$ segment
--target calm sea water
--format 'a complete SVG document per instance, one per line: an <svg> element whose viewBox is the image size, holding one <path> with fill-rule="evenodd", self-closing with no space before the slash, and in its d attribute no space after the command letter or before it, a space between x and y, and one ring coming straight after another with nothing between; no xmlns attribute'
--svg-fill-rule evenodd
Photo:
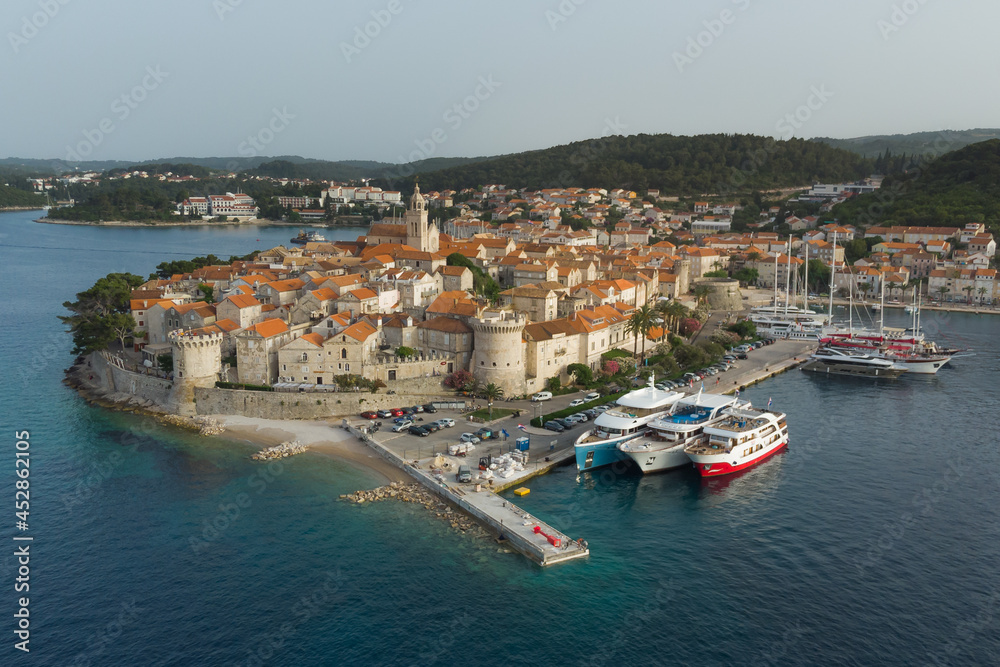
<svg viewBox="0 0 1000 667"><path fill-rule="evenodd" d="M460 536L416 507L388 504L359 507L336 502L337 495L377 483L366 472L318 455L301 456L269 469L247 461L248 449L155 425L143 418L90 408L59 382L70 361L70 340L56 319L61 303L112 270L148 274L160 261L214 252L223 257L286 242L295 231L288 228L114 229L36 225L31 213L0 214L0 262L8 317L0 345L4 381L0 389L8 468L0 476L5 540L13 535L14 429L31 431L31 655L13 650L13 619L3 620L0 663L45 665L426 664L546 664L825 665L1000 664L1000 464L996 383L1000 319L973 315L928 315L924 324L939 340L975 351L935 377L883 382L788 373L746 392L756 404L772 403L790 414L791 445L787 453L738 477L704 483L688 470L649 477L614 470L580 476L570 467L531 481L524 508L591 544L591 559L543 570L486 542ZM0 552L0 608L15 609L13 541ZM338 230L327 237L354 238L360 230Z"/></svg>

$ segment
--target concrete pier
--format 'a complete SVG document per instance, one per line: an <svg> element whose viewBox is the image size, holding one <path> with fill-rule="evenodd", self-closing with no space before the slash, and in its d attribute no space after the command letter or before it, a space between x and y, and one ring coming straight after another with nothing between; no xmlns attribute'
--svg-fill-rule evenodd
<svg viewBox="0 0 1000 667"><path fill-rule="evenodd" d="M573 454L571 449L539 465L530 466L506 479L494 479L494 489L485 481L474 479L472 483L459 484L454 476L460 464L470 465L466 459L444 455L417 461L406 461L370 435L344 420L343 425L383 458L393 463L434 493L468 513L522 554L541 566L557 564L590 555L585 542L574 540L497 494L501 491L549 470ZM443 463L440 474L435 474L436 463ZM558 539L557 547L545 535Z"/></svg>

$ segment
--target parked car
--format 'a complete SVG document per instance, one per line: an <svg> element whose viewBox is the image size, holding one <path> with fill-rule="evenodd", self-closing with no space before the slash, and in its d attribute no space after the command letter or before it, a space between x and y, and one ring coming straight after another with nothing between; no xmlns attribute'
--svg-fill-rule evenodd
<svg viewBox="0 0 1000 667"><path fill-rule="evenodd" d="M403 411L399 408L394 408L389 411L391 412L393 417L398 417L403 416Z"/></svg>
<svg viewBox="0 0 1000 667"><path fill-rule="evenodd" d="M366 411L359 414L362 418L374 420L374 419L378 419L379 415L373 411Z"/></svg>
<svg viewBox="0 0 1000 667"><path fill-rule="evenodd" d="M425 427L416 425L412 425L407 429L410 434L422 437L427 437L430 433Z"/></svg>
<svg viewBox="0 0 1000 667"><path fill-rule="evenodd" d="M498 433L492 429L483 427L474 434L482 440L493 439Z"/></svg>
<svg viewBox="0 0 1000 667"><path fill-rule="evenodd" d="M411 420L404 420L395 424L392 428L393 431L398 433L403 431L414 425Z"/></svg>
<svg viewBox="0 0 1000 667"><path fill-rule="evenodd" d="M739 352L737 356L738 359L744 360L748 359L748 354L745 352Z"/></svg>
<svg viewBox="0 0 1000 667"><path fill-rule="evenodd" d="M552 400L553 396L552 392L547 391L543 391L532 395L531 400L533 402Z"/></svg>
<svg viewBox="0 0 1000 667"><path fill-rule="evenodd" d="M433 433L442 429L441 425L436 422L431 422L423 426L429 433Z"/></svg>
<svg viewBox="0 0 1000 667"><path fill-rule="evenodd" d="M412 406L410 409L415 413L423 413L425 408L421 405L415 405L417 406Z"/></svg>
<svg viewBox="0 0 1000 667"><path fill-rule="evenodd" d="M576 418L579 422L586 422L590 419L588 415L583 412L574 413L571 417Z"/></svg>
<svg viewBox="0 0 1000 667"><path fill-rule="evenodd" d="M459 438L461 442L466 443L477 444L481 442L480 438L475 435L476 434L466 432L462 434Z"/></svg>
<svg viewBox="0 0 1000 667"><path fill-rule="evenodd" d="M458 467L457 476L457 481L460 483L468 483L472 481L472 474L471 470L469 466L463 464Z"/></svg>
<svg viewBox="0 0 1000 667"><path fill-rule="evenodd" d="M577 422L568 418L553 418L552 422L553 421L560 423L567 429L571 428L577 425Z"/></svg>
<svg viewBox="0 0 1000 667"><path fill-rule="evenodd" d="M386 409L382 409L377 411L378 418L391 418L393 415L391 410Z"/></svg>
<svg viewBox="0 0 1000 667"><path fill-rule="evenodd" d="M752 344L752 349L758 349L762 347L763 347L764 343L760 341L757 341Z"/></svg>
<svg viewBox="0 0 1000 667"><path fill-rule="evenodd" d="M576 398L578 399L574 399L569 403L569 407L574 407L582 405L586 402L585 400L581 398Z"/></svg>
<svg viewBox="0 0 1000 667"><path fill-rule="evenodd" d="M406 407L401 409L402 415L405 416L411 416L415 414L415 413L412 408L408 407Z"/></svg>
<svg viewBox="0 0 1000 667"><path fill-rule="evenodd" d="M551 420L544 423L543 427L548 430L554 431L558 433L561 433L566 430L565 425L553 420Z"/></svg>
<svg viewBox="0 0 1000 667"><path fill-rule="evenodd" d="M599 414L604 412L611 408L612 406L608 404L604 404L593 407L593 410L599 413Z"/></svg>
<svg viewBox="0 0 1000 667"><path fill-rule="evenodd" d="M432 414L437 412L437 408L436 408L431 404L425 404L423 407L424 412L428 413L432 413Z"/></svg>
<svg viewBox="0 0 1000 667"><path fill-rule="evenodd" d="M443 418L436 421L443 427L446 428L454 427L456 423L454 419L448 418Z"/></svg>
<svg viewBox="0 0 1000 667"><path fill-rule="evenodd" d="M585 395L584 398L585 401L589 402L600 399L601 395L597 392L592 392Z"/></svg>
<svg viewBox="0 0 1000 667"><path fill-rule="evenodd" d="M728 354L723 357L724 362L725 361L730 362L736 361L736 356L731 354Z"/></svg>
<svg viewBox="0 0 1000 667"><path fill-rule="evenodd" d="M591 419L595 419L602 411L597 410L594 408L586 410L582 413L586 415Z"/></svg>

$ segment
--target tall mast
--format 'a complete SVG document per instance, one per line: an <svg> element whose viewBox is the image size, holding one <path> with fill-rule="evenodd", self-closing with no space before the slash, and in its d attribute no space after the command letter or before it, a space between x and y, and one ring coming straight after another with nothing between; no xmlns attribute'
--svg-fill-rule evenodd
<svg viewBox="0 0 1000 667"><path fill-rule="evenodd" d="M880 324L879 333L880 337L884 337L884 306L885 284L885 274L883 273L880 277L880 283L881 287L880 294Z"/></svg>
<svg viewBox="0 0 1000 667"><path fill-rule="evenodd" d="M832 326L833 319L832 321L833 302L836 266L835 256L836 258L836 252L837 232L834 230L833 243L833 251L831 263L831 273L829 295L829 311L828 316L829 322Z"/></svg>
<svg viewBox="0 0 1000 667"><path fill-rule="evenodd" d="M788 262L786 272L786 291L785 308L784 313L787 320L788 308L791 297L790 293L791 279L791 233L788 240L787 249Z"/></svg>
<svg viewBox="0 0 1000 667"><path fill-rule="evenodd" d="M777 308L778 304L777 297L778 264L780 253L775 255L774 279L773 284L773 292L774 290L773 300L774 314L777 315Z"/></svg>
<svg viewBox="0 0 1000 667"><path fill-rule="evenodd" d="M853 270L848 269L851 275L848 281L849 299L849 332L851 337L853 337L853 289L855 277Z"/></svg>
<svg viewBox="0 0 1000 667"><path fill-rule="evenodd" d="M808 280L809 251L809 245L807 241L805 244L805 273L803 295L803 307L806 312L808 309L808 291L809 287Z"/></svg>

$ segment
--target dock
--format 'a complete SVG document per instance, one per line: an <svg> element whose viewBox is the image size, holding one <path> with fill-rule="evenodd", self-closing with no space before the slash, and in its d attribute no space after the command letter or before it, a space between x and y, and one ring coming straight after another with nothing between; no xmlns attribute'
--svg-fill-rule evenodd
<svg viewBox="0 0 1000 667"><path fill-rule="evenodd" d="M406 461L371 435L352 425L345 418L342 425L384 459L394 464L432 492L476 519L500 539L540 566L549 566L588 556L590 552L586 542L572 539L498 494L539 474L543 474L573 456L572 448L556 453L545 460L529 465L505 478L488 480L475 479L478 473L474 473L472 483L459 484L454 478L459 465L468 464L467 459L440 454L433 457L412 461Z"/></svg>

